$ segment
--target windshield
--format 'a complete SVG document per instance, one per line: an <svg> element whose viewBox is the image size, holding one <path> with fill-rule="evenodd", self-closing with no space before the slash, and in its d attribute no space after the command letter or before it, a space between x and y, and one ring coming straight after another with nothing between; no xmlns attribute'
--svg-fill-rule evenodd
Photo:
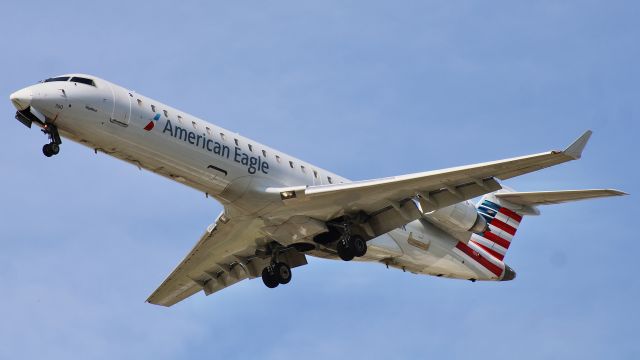
<svg viewBox="0 0 640 360"><path fill-rule="evenodd" d="M67 76L61 76L63 77L59 77L49 78L43 81L46 82L62 81L66 81L69 80L69 77Z"/></svg>

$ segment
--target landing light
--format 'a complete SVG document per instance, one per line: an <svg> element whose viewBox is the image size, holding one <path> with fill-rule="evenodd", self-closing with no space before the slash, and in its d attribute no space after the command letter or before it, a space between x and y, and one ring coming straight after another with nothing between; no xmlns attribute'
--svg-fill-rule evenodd
<svg viewBox="0 0 640 360"><path fill-rule="evenodd" d="M281 195L281 199L284 200L291 199L296 197L296 192L294 191L285 191L280 193Z"/></svg>

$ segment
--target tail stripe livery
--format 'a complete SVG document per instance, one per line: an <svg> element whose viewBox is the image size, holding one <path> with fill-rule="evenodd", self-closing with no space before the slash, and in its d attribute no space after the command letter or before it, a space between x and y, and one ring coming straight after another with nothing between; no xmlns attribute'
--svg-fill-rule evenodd
<svg viewBox="0 0 640 360"><path fill-rule="evenodd" d="M482 238L498 245L505 249L505 250L509 248L510 244L510 241L502 238L495 234L489 231L486 231L480 236L476 234L472 234L475 235L471 238L477 237L475 238Z"/></svg>
<svg viewBox="0 0 640 360"><path fill-rule="evenodd" d="M515 235L516 229L513 227L495 218L489 222L489 225L492 225L506 232L511 235Z"/></svg>
<svg viewBox="0 0 640 360"><path fill-rule="evenodd" d="M466 244L462 242L458 242L455 247L462 252L470 258L492 273L497 277L501 276L504 270L504 264L500 261L496 261L496 259L489 256L484 257L481 253L481 248L475 249L471 247L478 244L472 243Z"/></svg>
<svg viewBox="0 0 640 360"><path fill-rule="evenodd" d="M516 231L522 220L522 215L489 200L485 199L478 205L478 211L485 219L489 225L489 230L479 234L473 234L470 241L477 245L498 260L503 260L507 250Z"/></svg>
<svg viewBox="0 0 640 360"><path fill-rule="evenodd" d="M505 252L499 252L494 249L493 250L485 245L484 245L477 241L474 241L475 244L481 248L494 257L498 259L503 259L504 257Z"/></svg>
<svg viewBox="0 0 640 360"><path fill-rule="evenodd" d="M471 240L493 256L501 260L506 253L507 249L504 248L488 240L481 236L474 236Z"/></svg>

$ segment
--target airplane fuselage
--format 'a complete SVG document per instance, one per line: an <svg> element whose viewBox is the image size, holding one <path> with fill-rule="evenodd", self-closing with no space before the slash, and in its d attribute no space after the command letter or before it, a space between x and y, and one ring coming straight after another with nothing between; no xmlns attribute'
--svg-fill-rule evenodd
<svg viewBox="0 0 640 360"><path fill-rule="evenodd" d="M345 183L349 180L322 168L303 161L157 101L94 76L76 74L64 76L66 80L42 82L14 93L11 98L18 110L30 111L41 120L38 125L50 124L55 126L63 137L123 160L191 187L214 198L224 205L228 217L252 217L262 218L266 224L277 222L284 206L281 192L269 190L305 185L313 186ZM419 219L368 241L369 249L366 257L359 260L381 262L394 267L413 272L447 277L476 280L511 280L515 274L501 261L493 258L488 266L468 261L483 250L472 244L463 244L453 236L425 219ZM310 251L309 254L327 258L337 258L324 252ZM73 77L90 79L92 83L73 81Z"/></svg>

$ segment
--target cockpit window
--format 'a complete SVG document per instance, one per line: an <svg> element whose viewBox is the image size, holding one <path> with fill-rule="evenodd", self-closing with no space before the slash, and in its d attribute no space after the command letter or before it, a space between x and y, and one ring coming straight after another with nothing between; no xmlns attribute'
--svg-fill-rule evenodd
<svg viewBox="0 0 640 360"><path fill-rule="evenodd" d="M46 82L65 81L69 80L69 78L68 76L61 76L63 77L59 77L49 78L43 81Z"/></svg>
<svg viewBox="0 0 640 360"><path fill-rule="evenodd" d="M91 79L80 77L72 77L71 80L71 82L75 82L84 84L88 85L96 87L95 86L95 82Z"/></svg>

